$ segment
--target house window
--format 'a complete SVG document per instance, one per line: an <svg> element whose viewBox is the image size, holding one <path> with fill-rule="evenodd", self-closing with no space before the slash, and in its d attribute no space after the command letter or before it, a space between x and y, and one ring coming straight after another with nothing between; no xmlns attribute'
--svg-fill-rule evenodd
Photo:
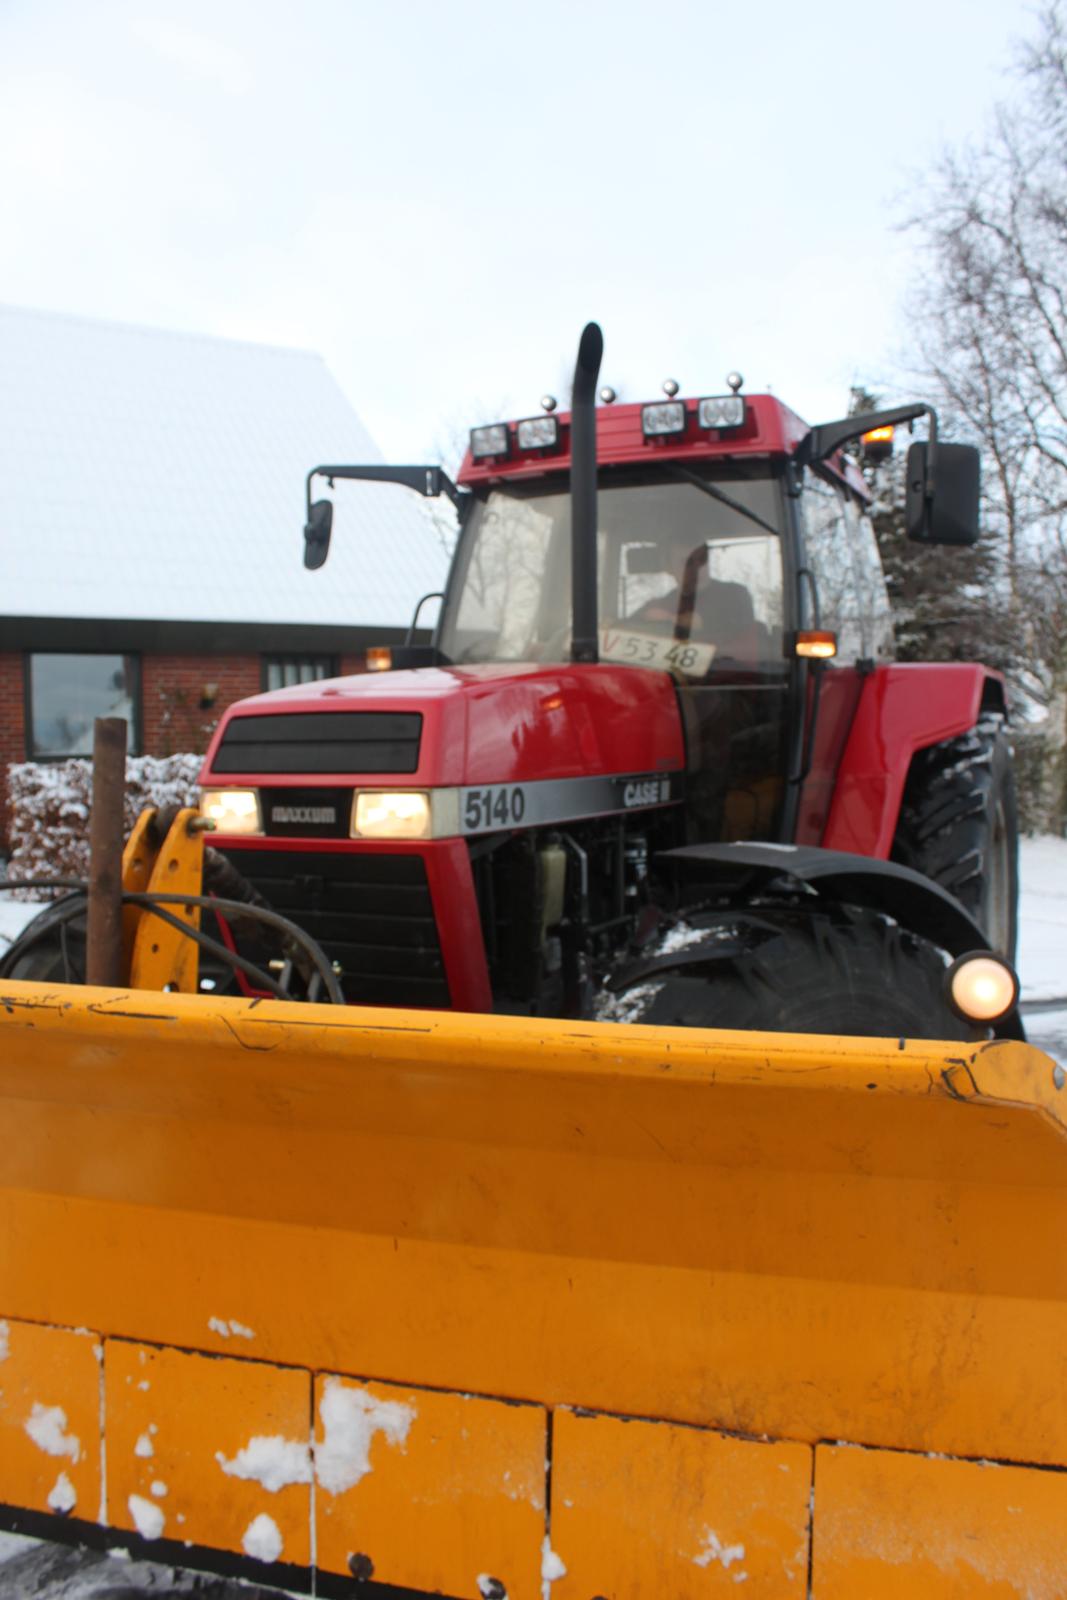
<svg viewBox="0 0 1067 1600"><path fill-rule="evenodd" d="M136 755L140 749L139 702L139 665L137 657L118 654L33 653L27 657L27 752L31 759L55 759L92 754L94 726L96 717L123 717L128 723L127 743L129 752Z"/></svg>
<svg viewBox="0 0 1067 1600"><path fill-rule="evenodd" d="M263 666L263 685L268 691L321 680L337 675L335 658L328 656L314 656L285 655L264 657Z"/></svg>

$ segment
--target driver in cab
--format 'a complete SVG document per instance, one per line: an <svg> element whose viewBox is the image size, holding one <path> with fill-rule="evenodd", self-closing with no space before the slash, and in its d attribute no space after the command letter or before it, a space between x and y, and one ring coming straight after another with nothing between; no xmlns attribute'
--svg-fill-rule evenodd
<svg viewBox="0 0 1067 1600"><path fill-rule="evenodd" d="M717 654L740 656L754 653L754 612L751 595L745 585L708 576L708 546L702 542L693 547L688 535L672 532L660 541L661 573L671 578L671 586L663 593L647 600L620 620L619 625L635 631L669 635L682 644L694 639L713 645Z"/></svg>

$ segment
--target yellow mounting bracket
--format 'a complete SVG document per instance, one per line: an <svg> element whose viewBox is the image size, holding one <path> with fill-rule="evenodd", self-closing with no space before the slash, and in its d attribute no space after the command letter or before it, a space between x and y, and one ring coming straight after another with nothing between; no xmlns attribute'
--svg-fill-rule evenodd
<svg viewBox="0 0 1067 1600"><path fill-rule="evenodd" d="M179 811L161 841L158 812L150 808L140 813L123 852L122 876L124 893L202 894L204 835L197 825L200 814L191 807ZM129 986L136 989L165 990L196 994L198 977L198 945L145 907L127 906L124 913L124 946ZM182 922L199 929L200 907L193 905L169 904L165 909Z"/></svg>

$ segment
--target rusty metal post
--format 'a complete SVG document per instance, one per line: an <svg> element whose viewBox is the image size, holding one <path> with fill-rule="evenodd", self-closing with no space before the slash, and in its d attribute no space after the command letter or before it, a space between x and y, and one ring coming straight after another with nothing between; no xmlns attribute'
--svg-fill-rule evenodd
<svg viewBox="0 0 1067 1600"><path fill-rule="evenodd" d="M127 725L122 718L97 718L94 730L86 966L86 982L91 985L120 986L124 980L122 906L122 861L124 838L124 808Z"/></svg>

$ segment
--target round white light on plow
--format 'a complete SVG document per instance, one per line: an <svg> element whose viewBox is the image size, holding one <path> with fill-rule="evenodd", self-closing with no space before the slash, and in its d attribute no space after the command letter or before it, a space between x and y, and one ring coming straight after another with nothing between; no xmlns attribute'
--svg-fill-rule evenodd
<svg viewBox="0 0 1067 1600"><path fill-rule="evenodd" d="M1014 1008L1019 994L1019 980L1009 963L987 951L960 956L949 969L946 978L950 1001L956 1011L969 1021L991 1024L1000 1020Z"/></svg>

